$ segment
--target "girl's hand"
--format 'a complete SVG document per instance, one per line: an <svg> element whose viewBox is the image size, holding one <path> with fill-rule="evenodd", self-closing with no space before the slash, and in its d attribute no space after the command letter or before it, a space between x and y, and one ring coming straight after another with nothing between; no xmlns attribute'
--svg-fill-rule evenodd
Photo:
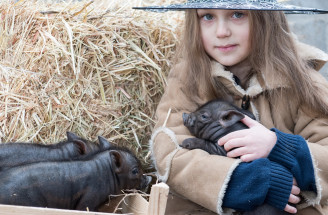
<svg viewBox="0 0 328 215"><path fill-rule="evenodd" d="M220 146L224 146L225 150L228 152L227 155L229 157L240 157L243 162L249 162L261 158L266 158L274 146L277 140L276 134L265 127L261 124L247 116L241 120L243 123L249 127L249 129L245 129L237 131L230 133L219 139L218 143Z"/></svg>
<svg viewBox="0 0 328 215"><path fill-rule="evenodd" d="M297 185L297 183L294 177L293 180L293 185L290 196L288 201L289 203L296 204L300 202L300 198L298 196L300 193L300 189ZM287 204L284 210L289 213L297 213L297 209L295 207L288 204Z"/></svg>

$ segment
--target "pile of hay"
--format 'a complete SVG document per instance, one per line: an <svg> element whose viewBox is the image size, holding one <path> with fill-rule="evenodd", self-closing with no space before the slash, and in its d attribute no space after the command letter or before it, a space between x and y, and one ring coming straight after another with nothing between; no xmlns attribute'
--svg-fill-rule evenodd
<svg viewBox="0 0 328 215"><path fill-rule="evenodd" d="M174 1L116 0L50 1L42 0L38 1L26 0L1 0L0 5L0 132L0 142L18 141L50 144L66 139L66 131L71 131L87 139L96 140L98 135L102 135L116 144L126 146L138 153L144 164L148 164L148 143L154 123L154 113L166 83L166 78L180 36L183 14L174 12L164 13L155 13L133 10L131 6L172 3Z"/></svg>

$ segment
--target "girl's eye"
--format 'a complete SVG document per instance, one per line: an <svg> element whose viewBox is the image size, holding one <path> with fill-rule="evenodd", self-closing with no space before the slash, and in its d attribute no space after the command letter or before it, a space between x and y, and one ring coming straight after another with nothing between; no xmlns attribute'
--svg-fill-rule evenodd
<svg viewBox="0 0 328 215"><path fill-rule="evenodd" d="M243 18L244 17L244 13L240 12L234 12L232 16L232 18L239 19Z"/></svg>
<svg viewBox="0 0 328 215"><path fill-rule="evenodd" d="M204 20L208 21L213 19L213 16L210 14L206 14L203 16Z"/></svg>

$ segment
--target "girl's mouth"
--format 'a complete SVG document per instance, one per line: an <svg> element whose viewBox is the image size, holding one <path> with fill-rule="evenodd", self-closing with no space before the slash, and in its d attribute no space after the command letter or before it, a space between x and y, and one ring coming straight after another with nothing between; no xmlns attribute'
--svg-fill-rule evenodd
<svg viewBox="0 0 328 215"><path fill-rule="evenodd" d="M218 49L223 52L228 52L233 50L238 46L235 44L228 44L230 45L221 46L217 46Z"/></svg>

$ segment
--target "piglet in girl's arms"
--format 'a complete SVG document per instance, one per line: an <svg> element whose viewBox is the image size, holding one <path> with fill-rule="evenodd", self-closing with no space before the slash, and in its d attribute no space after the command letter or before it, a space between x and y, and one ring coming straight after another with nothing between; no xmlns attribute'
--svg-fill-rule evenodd
<svg viewBox="0 0 328 215"><path fill-rule="evenodd" d="M183 148L192 149L201 149L206 151L210 154L213 154L226 156L227 153L223 146L218 146L218 140L222 137L231 132L243 129L247 129L248 127L240 121L245 117L245 114L254 119L256 117L249 111L241 109L230 103L222 100L212 100L199 107L197 110L189 114L183 112L183 121L185 126L187 127L191 134L195 136L194 138L189 138L184 140L181 145Z"/></svg>

